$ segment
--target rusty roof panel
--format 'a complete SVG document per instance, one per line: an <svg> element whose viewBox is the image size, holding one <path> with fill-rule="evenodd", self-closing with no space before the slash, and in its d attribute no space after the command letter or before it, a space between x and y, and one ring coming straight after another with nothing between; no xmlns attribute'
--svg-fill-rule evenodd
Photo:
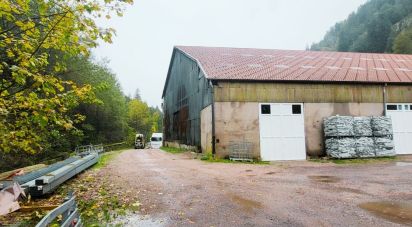
<svg viewBox="0 0 412 227"><path fill-rule="evenodd" d="M322 81L345 82L392 83L412 83L412 55L380 54L341 52L333 52L290 50L253 49L239 48L209 47L177 46L178 49L198 62L201 66L208 79L223 80L247 80L270 81Z"/></svg>

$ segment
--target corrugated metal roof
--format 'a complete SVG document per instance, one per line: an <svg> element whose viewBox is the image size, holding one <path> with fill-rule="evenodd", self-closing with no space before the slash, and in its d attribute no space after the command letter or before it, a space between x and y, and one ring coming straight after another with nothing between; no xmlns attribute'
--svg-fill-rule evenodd
<svg viewBox="0 0 412 227"><path fill-rule="evenodd" d="M254 49L236 48L211 47L177 46L176 48L195 60L203 70L208 79L221 80L244 80L267 81L312 81L335 82L356 82L379 83L412 83L412 55L384 54L367 53L335 52L292 50Z"/></svg>

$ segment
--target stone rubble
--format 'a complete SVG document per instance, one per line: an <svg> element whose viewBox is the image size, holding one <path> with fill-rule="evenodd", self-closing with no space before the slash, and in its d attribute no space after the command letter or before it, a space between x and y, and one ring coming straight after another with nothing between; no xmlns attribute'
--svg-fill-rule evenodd
<svg viewBox="0 0 412 227"><path fill-rule="evenodd" d="M333 158L340 158L338 159L345 158L349 158L356 157L355 140L356 139L348 137L344 137L342 138L332 138L326 139L326 151L328 155L329 156Z"/></svg>
<svg viewBox="0 0 412 227"><path fill-rule="evenodd" d="M375 142L375 148L376 156L379 157L392 156L396 156L393 139L390 137L376 137L374 138Z"/></svg>
<svg viewBox="0 0 412 227"><path fill-rule="evenodd" d="M393 139L392 122L390 117L362 117L340 116L333 116L324 119L325 146L327 155L333 158L343 159L344 158L365 158L376 157L395 156L396 154Z"/></svg>
<svg viewBox="0 0 412 227"><path fill-rule="evenodd" d="M371 117L354 117L354 126L353 124L354 130L354 135L357 136L363 137L368 136L372 136L373 134L372 128L371 125Z"/></svg>
<svg viewBox="0 0 412 227"><path fill-rule="evenodd" d="M356 145L356 151L357 157L364 158L376 157L375 156L375 148L374 139L371 137L360 137L356 139L355 147Z"/></svg>
<svg viewBox="0 0 412 227"><path fill-rule="evenodd" d="M333 117L325 118L324 121L324 132L326 137L330 137L349 136L353 136L354 134L354 129L353 124L354 126L354 121L353 117L349 116L331 116Z"/></svg>
<svg viewBox="0 0 412 227"><path fill-rule="evenodd" d="M380 116L374 116L376 117L372 117L371 124L374 136L389 136L393 135L392 125L392 121L390 117Z"/></svg>

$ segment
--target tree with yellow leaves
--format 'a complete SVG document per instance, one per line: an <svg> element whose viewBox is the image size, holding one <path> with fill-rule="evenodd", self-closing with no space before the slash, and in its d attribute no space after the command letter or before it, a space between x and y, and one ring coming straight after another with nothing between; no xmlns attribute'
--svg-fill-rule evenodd
<svg viewBox="0 0 412 227"><path fill-rule="evenodd" d="M114 13L121 16L125 6L133 2L130 0L0 0L0 136L0 152L23 152L31 154L37 153L47 147L47 141L62 134L77 134L82 133L74 127L75 124L84 120L84 116L71 114L71 110L80 103L97 101L90 85L78 86L71 81L65 81L59 76L67 70L64 64L66 58L73 56L88 55L90 48L96 47L99 39L110 43L114 32L113 28L99 28L94 21L99 17L109 17Z"/></svg>

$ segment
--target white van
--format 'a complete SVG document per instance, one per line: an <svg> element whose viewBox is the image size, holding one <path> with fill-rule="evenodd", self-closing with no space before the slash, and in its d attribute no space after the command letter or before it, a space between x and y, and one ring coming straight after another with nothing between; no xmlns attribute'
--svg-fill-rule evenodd
<svg viewBox="0 0 412 227"><path fill-rule="evenodd" d="M151 140L150 143L150 147L156 149L160 148L162 146L163 138L163 133L153 133L150 140Z"/></svg>

